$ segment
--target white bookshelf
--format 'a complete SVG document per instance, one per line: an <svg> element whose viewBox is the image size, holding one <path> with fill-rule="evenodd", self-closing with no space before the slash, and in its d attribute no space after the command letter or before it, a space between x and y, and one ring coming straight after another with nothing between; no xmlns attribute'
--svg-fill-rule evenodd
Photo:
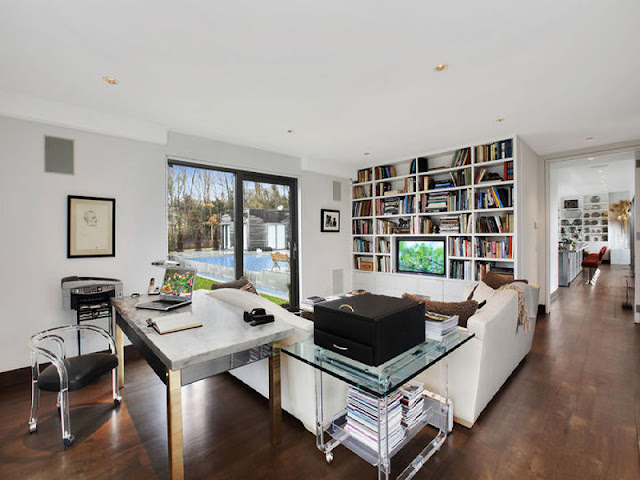
<svg viewBox="0 0 640 480"><path fill-rule="evenodd" d="M396 273L396 237L442 237L446 239L446 279L472 281L480 279L487 264L489 269L518 275L517 246L518 204L518 159L516 138L506 138L498 141L465 146L458 149L421 156L428 159L429 171L411 173L412 162L419 163L415 158L382 165L376 165L358 171L358 179L366 175L369 181L352 183L352 235L354 239L371 242L371 252L359 252L354 247L352 266L357 273ZM459 231L433 232L424 231L426 220L439 227L444 217L458 217ZM480 222L488 217L492 223L497 216L501 221L504 231L480 232ZM447 194L446 210L427 209L433 194ZM384 212L383 200L397 199L402 201L402 212ZM468 241L469 256L454 254L452 241ZM481 196L493 195L495 188L503 205L494 202L488 207L478 203ZM508 253L498 253L478 250L483 245L493 246L491 242L507 246ZM461 264L465 266L467 278L458 278L455 272ZM362 221L368 222L365 235L354 233L357 227L362 229ZM410 233L397 232L399 222L409 226ZM497 159L490 156L491 145L497 145ZM452 196L463 197L463 202L449 204ZM466 164L451 166L455 155ZM505 176L508 162L512 165L510 179ZM485 176L480 183L475 183L481 171L485 169ZM466 149L469 153L466 158L456 152ZM380 251L380 241L385 242L385 251ZM507 215L511 229L506 230ZM444 180L450 180L452 185L445 185ZM383 188L392 191L385 195ZM461 203L470 203L462 209ZM510 193L510 204L506 204ZM360 268L364 260L365 269Z"/></svg>

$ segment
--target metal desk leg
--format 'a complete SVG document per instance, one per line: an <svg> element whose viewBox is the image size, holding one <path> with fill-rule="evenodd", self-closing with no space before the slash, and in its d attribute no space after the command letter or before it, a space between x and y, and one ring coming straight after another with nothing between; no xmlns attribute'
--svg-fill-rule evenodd
<svg viewBox="0 0 640 480"><path fill-rule="evenodd" d="M124 334L120 327L116 323L115 330L115 339L117 354L119 359L118 370L118 374L119 388L124 388L124 364L125 360L124 353Z"/></svg>
<svg viewBox="0 0 640 480"><path fill-rule="evenodd" d="M280 364L281 360L280 355L280 342L274 342L272 346L272 355L269 359L269 417L270 435L271 445L279 445L281 441L281 424L282 420L281 401L281 383Z"/></svg>
<svg viewBox="0 0 640 480"><path fill-rule="evenodd" d="M168 435L168 447L170 478L173 480L183 480L184 476L183 441L182 429L181 384L181 370L173 371L167 368L167 413Z"/></svg>

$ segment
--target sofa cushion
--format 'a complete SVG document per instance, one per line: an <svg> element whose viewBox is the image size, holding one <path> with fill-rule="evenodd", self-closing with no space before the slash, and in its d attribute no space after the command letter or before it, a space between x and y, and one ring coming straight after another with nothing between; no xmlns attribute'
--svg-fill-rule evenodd
<svg viewBox="0 0 640 480"><path fill-rule="evenodd" d="M484 302L485 303L492 298L497 292L497 291L482 281L480 281L476 287L472 292L468 299L477 301L480 304Z"/></svg>
<svg viewBox="0 0 640 480"><path fill-rule="evenodd" d="M215 290L228 288L242 290L247 291L251 293L258 294L258 293L253 285L246 277L242 276L240 279L224 283L215 283L211 285L211 290Z"/></svg>
<svg viewBox="0 0 640 480"><path fill-rule="evenodd" d="M418 296L407 293L403 293L403 298L407 298L425 304L425 310L446 315L459 315L459 325L463 327L467 327L467 321L476 311L478 307L478 302L474 300L469 300L461 302L441 302L429 300Z"/></svg>

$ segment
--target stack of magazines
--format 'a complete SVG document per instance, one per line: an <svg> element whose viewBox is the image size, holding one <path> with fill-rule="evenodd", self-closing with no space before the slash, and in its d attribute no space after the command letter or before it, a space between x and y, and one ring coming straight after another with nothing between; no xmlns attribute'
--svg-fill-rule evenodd
<svg viewBox="0 0 640 480"><path fill-rule="evenodd" d="M345 429L352 437L373 450L378 452L378 437L379 427L378 402L377 398L354 387L349 387L347 399L347 423ZM388 399L387 423L388 427L389 451L396 447L404 438L404 430L401 424L402 420L401 391L397 390ZM381 447L386 449L386 440L384 426L382 430Z"/></svg>
<svg viewBox="0 0 640 480"><path fill-rule="evenodd" d="M401 387L400 391L402 394L401 402L402 408L402 424L406 429L410 429L419 423L424 413L424 399L422 393L424 389L423 384L419 382L411 382Z"/></svg>
<svg viewBox="0 0 640 480"><path fill-rule="evenodd" d="M442 341L446 335L456 330L459 320L459 316L457 315L450 316L432 312L426 312L425 317L425 334L426 338L438 341Z"/></svg>

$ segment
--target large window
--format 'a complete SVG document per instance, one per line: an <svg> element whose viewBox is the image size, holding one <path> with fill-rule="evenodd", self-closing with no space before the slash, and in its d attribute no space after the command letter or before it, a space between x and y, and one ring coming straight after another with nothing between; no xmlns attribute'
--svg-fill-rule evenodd
<svg viewBox="0 0 640 480"><path fill-rule="evenodd" d="M183 258L186 264L199 270L196 288L208 288L211 284L231 281L243 275L251 281L262 295L283 306L297 306L298 302L296 201L297 195L297 181L291 178L222 169L216 169L175 161L169 161L167 178L168 204L168 234L169 254Z"/></svg>

